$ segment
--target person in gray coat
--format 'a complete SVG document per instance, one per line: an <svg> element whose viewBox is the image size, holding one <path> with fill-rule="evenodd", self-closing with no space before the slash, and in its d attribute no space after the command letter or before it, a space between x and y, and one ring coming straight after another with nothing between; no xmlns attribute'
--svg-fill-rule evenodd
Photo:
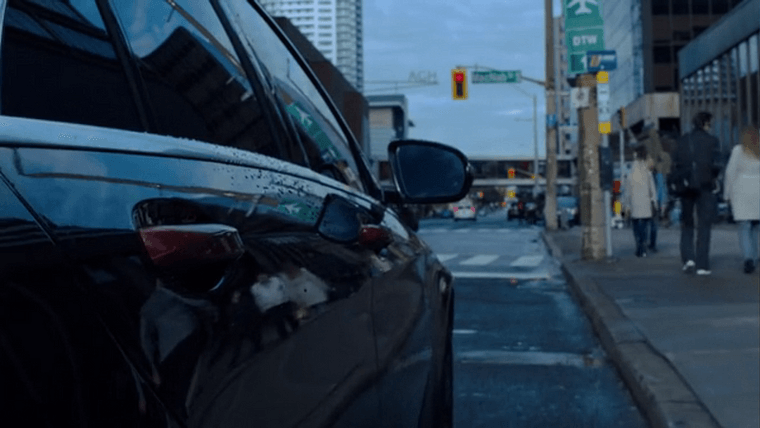
<svg viewBox="0 0 760 428"><path fill-rule="evenodd" d="M646 257L647 226L651 226L652 218L657 212L657 204L655 183L647 162L647 149L644 145L640 145L634 150L635 158L632 169L625 182L624 205L628 217L632 219L633 231L636 244L636 257Z"/></svg>
<svg viewBox="0 0 760 428"><path fill-rule="evenodd" d="M719 191L718 177L722 169L722 157L718 139L710 134L712 122L712 114L708 112L698 112L693 119L693 130L678 139L672 158L672 172L688 181L688 187L681 191L680 198L682 208L680 250L684 272L691 273L695 268L698 275L710 275L709 252L711 233L711 227L716 215L717 202L716 195ZM697 219L696 254L694 240L695 224L694 211Z"/></svg>

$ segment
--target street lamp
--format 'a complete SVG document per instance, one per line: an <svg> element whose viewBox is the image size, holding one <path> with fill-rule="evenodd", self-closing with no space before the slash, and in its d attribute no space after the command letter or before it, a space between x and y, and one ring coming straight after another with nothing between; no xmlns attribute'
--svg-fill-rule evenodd
<svg viewBox="0 0 760 428"><path fill-rule="evenodd" d="M533 114L534 136L534 196L537 196L539 187L538 180L539 182L539 173L538 169L539 159L538 140L537 117L537 98L535 94L530 94L525 91L517 86L512 86L517 89L525 95L531 97L533 102Z"/></svg>

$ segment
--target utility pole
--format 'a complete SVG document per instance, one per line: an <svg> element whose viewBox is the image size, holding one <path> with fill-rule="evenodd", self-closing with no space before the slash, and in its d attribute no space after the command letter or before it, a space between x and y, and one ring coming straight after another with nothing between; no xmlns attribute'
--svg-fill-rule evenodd
<svg viewBox="0 0 760 428"><path fill-rule="evenodd" d="M544 212L545 226L548 231L557 229L556 183L557 175L557 141L558 133L556 127L560 119L558 117L554 124L546 122L546 183ZM559 110L556 94L559 90L555 70L560 64L555 62L555 43L552 0L545 0L545 40L546 62L545 78L546 98L546 113L548 118L552 115L559 116L555 113Z"/></svg>
<svg viewBox="0 0 760 428"><path fill-rule="evenodd" d="M582 260L599 260L605 258L605 212L607 208L604 204L600 183L600 172L599 153L600 139L596 95L596 78L590 74L584 74L577 77L578 87L590 87L592 92L589 98L589 107L579 109L579 161L580 203L581 221L583 226L582 235Z"/></svg>

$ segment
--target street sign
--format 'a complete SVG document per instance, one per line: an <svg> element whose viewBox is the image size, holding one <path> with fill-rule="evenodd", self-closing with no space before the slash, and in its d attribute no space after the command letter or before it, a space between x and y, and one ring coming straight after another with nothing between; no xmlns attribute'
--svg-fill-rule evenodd
<svg viewBox="0 0 760 428"><path fill-rule="evenodd" d="M590 50L586 52L587 58L587 72L594 73L603 70L608 71L617 69L617 62L616 51L612 50Z"/></svg>
<svg viewBox="0 0 760 428"><path fill-rule="evenodd" d="M521 70L505 71L491 70L489 71L474 71L472 77L472 83L520 83L521 79Z"/></svg>
<svg viewBox="0 0 760 428"><path fill-rule="evenodd" d="M556 126L557 122L557 115L555 114L547 114L546 117L546 126L550 128Z"/></svg>
<svg viewBox="0 0 760 428"><path fill-rule="evenodd" d="M590 50L598 51L604 49L603 18L602 20L600 0L563 0L563 10L565 18L566 38L566 45L568 49L569 65L568 73L572 74L588 72L588 68L586 52Z"/></svg>
<svg viewBox="0 0 760 428"><path fill-rule="evenodd" d="M585 108L589 107L589 98L590 88L586 87L581 88L571 88L571 107L574 109L581 108Z"/></svg>
<svg viewBox="0 0 760 428"><path fill-rule="evenodd" d="M597 83L597 96L598 118L599 122L609 122L611 117L610 105L609 100L609 83Z"/></svg>

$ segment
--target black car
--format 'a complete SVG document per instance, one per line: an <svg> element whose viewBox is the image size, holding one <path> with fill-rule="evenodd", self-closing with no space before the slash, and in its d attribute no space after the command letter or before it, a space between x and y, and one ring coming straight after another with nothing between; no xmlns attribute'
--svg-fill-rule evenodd
<svg viewBox="0 0 760 428"><path fill-rule="evenodd" d="M0 408L5 419L34 427L324 427L451 426L453 278L392 207L407 204L452 202L465 196L473 179L465 157L455 149L425 141L395 141L388 147L396 188L383 192L368 170L357 142L305 62L259 5L242 0L115 0L1 1L0 146Z"/></svg>

